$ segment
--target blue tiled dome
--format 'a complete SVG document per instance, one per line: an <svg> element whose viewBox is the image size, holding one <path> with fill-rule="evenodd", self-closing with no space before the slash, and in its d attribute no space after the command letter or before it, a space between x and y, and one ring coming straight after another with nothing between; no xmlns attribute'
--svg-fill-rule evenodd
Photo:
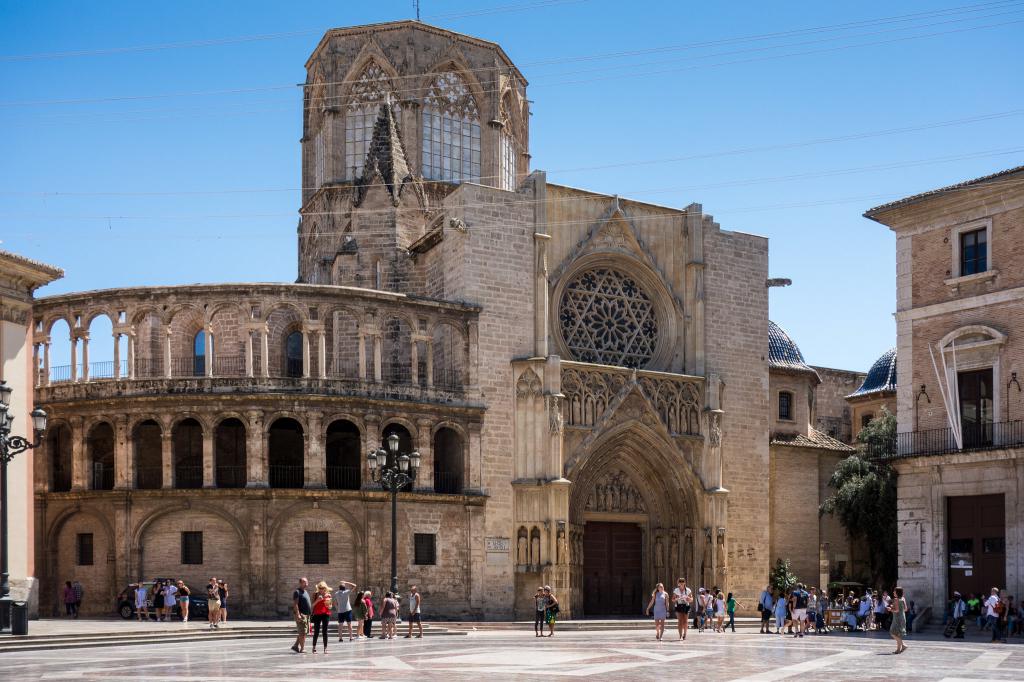
<svg viewBox="0 0 1024 682"><path fill-rule="evenodd" d="M799 348L783 329L769 319L768 326L769 360L769 368L797 370L815 372L812 368L807 365Z"/></svg>
<svg viewBox="0 0 1024 682"><path fill-rule="evenodd" d="M878 392L895 391L897 386L897 365L896 348L892 348L884 353L871 367L862 385L848 397L859 397Z"/></svg>

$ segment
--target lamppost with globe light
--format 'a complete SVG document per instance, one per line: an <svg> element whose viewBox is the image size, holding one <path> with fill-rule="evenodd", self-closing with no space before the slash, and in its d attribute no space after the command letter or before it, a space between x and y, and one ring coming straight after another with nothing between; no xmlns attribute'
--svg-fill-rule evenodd
<svg viewBox="0 0 1024 682"><path fill-rule="evenodd" d="M32 425L36 439L33 443L24 437L11 435L14 416L11 411L10 403L13 390L5 381L0 380L0 529L2 536L0 543L0 632L11 625L11 610L12 602L10 595L8 547L8 495L7 472L8 464L17 454L40 445L46 428L47 415L42 409L36 408L31 413Z"/></svg>
<svg viewBox="0 0 1024 682"><path fill-rule="evenodd" d="M372 480L391 493L391 593L398 595L397 559L397 496L399 491L416 480L420 465L420 455L416 450L409 454L399 453L400 438L393 433L385 439L387 448L382 447L368 454L367 460Z"/></svg>

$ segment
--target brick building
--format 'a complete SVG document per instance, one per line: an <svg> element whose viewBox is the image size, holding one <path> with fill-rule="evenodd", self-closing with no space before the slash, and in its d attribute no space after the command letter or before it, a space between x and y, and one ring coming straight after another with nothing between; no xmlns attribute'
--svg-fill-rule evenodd
<svg viewBox="0 0 1024 682"><path fill-rule="evenodd" d="M36 464L36 540L46 603L54 602L59 581L76 576L96 598L84 610L109 612L113 593L135 578L174 574L196 584L210 575L226 576L233 587L233 608L252 614L283 613L296 577L348 579L378 591L388 584L390 519L386 495L370 482L365 453L395 432L403 450L421 452L423 467L413 490L402 494L399 510L399 575L421 586L431 616L499 619L525 615L535 586L549 583L561 597L565 615L635 614L654 583L685 575L693 583L721 585L752 605L766 578L773 551L811 552L815 577L822 541L813 507L805 506L803 519L769 528L771 478L813 461L808 487L820 489L819 452L843 453L846 446L813 428L815 413L800 412L789 431L813 442L784 444L789 463L771 464L769 403L767 239L722 229L697 203L680 210L548 183L543 172L530 171L527 81L497 44L412 21L327 31L306 65L298 283L129 288L49 297L36 306L37 398L52 414L47 453ZM112 361L89 359L95 324L112 337ZM820 379L809 369L789 377L801 399ZM63 333L72 340L67 362L50 358L51 340ZM785 541L786 532L812 537L807 548Z"/></svg>
<svg viewBox="0 0 1024 682"><path fill-rule="evenodd" d="M1024 377L1024 166L903 199L866 211L865 216L886 225L896 233L898 362L896 391L898 432L893 461L898 473L899 579L920 604L941 609L953 590L986 594L994 585L1019 595L1024 587L1024 521L1020 497L1024 482Z"/></svg>

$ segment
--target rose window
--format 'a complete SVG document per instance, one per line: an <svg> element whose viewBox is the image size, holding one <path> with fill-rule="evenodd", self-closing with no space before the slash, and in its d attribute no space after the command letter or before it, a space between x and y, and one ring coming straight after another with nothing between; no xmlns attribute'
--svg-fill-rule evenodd
<svg viewBox="0 0 1024 682"><path fill-rule="evenodd" d="M559 320L563 340L575 359L580 361L639 368L644 366L653 356L657 342L658 325L654 304L635 279L613 268L600 268L582 272L569 282L563 292L559 308Z"/></svg>

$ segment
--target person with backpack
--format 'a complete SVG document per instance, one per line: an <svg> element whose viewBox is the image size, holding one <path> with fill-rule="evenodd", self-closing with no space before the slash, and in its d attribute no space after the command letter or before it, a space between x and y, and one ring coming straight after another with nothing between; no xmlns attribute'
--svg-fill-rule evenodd
<svg viewBox="0 0 1024 682"><path fill-rule="evenodd" d="M792 594L791 599L793 618L795 629L794 637L803 637L806 623L806 618L809 595L804 589L804 585L801 583L797 585Z"/></svg>
<svg viewBox="0 0 1024 682"><path fill-rule="evenodd" d="M986 627L990 627L992 631L992 637L991 641L995 642L1000 640L998 629L999 620L1002 609L998 587L992 587L990 595L984 603L986 623Z"/></svg>

